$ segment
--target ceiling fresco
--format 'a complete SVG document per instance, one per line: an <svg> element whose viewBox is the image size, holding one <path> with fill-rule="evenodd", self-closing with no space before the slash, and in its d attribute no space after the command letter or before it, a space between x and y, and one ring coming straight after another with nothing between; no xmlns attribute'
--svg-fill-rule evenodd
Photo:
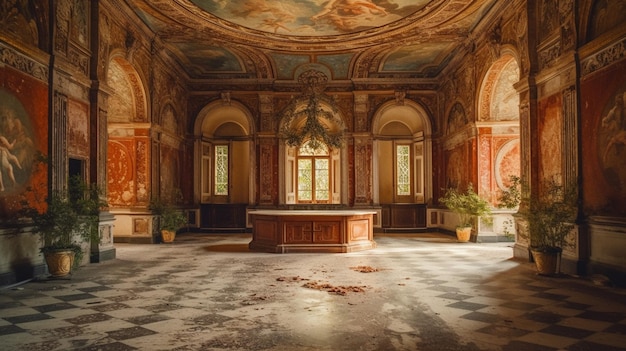
<svg viewBox="0 0 626 351"><path fill-rule="evenodd" d="M418 11L428 4L429 0L386 0L382 1L366 0L298 0L286 1L252 0L190 0L198 7L220 18L248 28L266 32L287 34L299 36L325 36L359 32L365 30L383 26L406 17Z"/></svg>
<svg viewBox="0 0 626 351"><path fill-rule="evenodd" d="M234 77L265 78L290 81L297 80L295 73L304 65L317 65L327 69L333 81L380 76L436 78L487 12L495 5L497 0L235 0L120 0L128 3L192 79L223 79L230 74Z"/></svg>

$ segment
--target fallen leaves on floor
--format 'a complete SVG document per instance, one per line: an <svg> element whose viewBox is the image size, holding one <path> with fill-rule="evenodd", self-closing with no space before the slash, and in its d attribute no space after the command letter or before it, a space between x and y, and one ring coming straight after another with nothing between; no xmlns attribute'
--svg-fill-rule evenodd
<svg viewBox="0 0 626 351"><path fill-rule="evenodd" d="M276 278L276 281L295 281L293 282L302 281L306 281L311 279L304 278L297 276L293 277L280 277Z"/></svg>
<svg viewBox="0 0 626 351"><path fill-rule="evenodd" d="M368 273L375 272L379 271L379 269L371 267L372 266L357 266L349 268L352 269L352 270L363 273Z"/></svg>
<svg viewBox="0 0 626 351"><path fill-rule="evenodd" d="M334 286L328 283L322 283L315 281L311 281L304 284L303 287L318 290L324 290L330 293L341 295L346 295L350 292L365 292L366 286Z"/></svg>

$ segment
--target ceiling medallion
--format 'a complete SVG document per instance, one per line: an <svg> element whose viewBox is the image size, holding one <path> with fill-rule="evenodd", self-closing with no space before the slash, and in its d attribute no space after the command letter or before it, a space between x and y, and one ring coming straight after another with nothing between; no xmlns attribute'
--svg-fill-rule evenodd
<svg viewBox="0 0 626 351"><path fill-rule="evenodd" d="M339 109L334 99L323 93L328 79L324 73L314 70L309 70L304 72L297 78L302 88L302 95L293 98L287 106L276 116L283 121L280 133L286 144L293 147L301 145L304 141L308 141L311 148L316 150L325 145L334 148L340 148L343 144L343 131L332 132L327 124L320 122L325 119L330 125L342 126L341 120L335 116ZM304 125L299 128L299 122L304 119ZM323 102L325 107L321 107Z"/></svg>

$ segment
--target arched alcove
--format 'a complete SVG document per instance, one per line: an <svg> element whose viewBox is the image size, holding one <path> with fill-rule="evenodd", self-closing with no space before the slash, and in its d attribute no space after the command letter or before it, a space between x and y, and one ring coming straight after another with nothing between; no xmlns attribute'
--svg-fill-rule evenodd
<svg viewBox="0 0 626 351"><path fill-rule="evenodd" d="M431 124L427 113L420 105L405 98L402 103L390 102L384 105L375 113L372 124L372 131L374 139L373 148L373 185L374 189L373 194L374 202L382 205L382 227L426 227L426 203L432 199L432 163Z"/></svg>
<svg viewBox="0 0 626 351"><path fill-rule="evenodd" d="M148 205L150 184L150 143L148 129L145 123L148 119L146 97L144 85L139 75L130 62L120 56L114 56L109 63L106 83L110 91L108 103L107 123L109 138L107 156L107 198L112 210L122 208Z"/></svg>
<svg viewBox="0 0 626 351"><path fill-rule="evenodd" d="M250 111L237 101L225 101L221 100L209 104L200 111L196 119L194 127L194 133L196 137L195 154L194 185L196 202L200 204L200 224L201 228L232 227L245 228L245 216L246 206L254 202L254 193L255 155L253 139L254 129L254 123Z"/></svg>
<svg viewBox="0 0 626 351"><path fill-rule="evenodd" d="M478 177L479 181L478 192L485 196L490 197L491 202L495 204L500 191L506 189L509 185L510 176L519 176L521 171L520 159L519 94L513 85L519 81L520 72L519 65L513 53L505 51L502 56L491 65L482 82L478 100Z"/></svg>

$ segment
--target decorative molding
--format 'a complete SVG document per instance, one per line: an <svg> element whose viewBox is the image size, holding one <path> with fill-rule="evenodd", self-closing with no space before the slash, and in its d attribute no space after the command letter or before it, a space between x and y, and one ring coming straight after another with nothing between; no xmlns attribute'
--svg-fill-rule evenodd
<svg viewBox="0 0 626 351"><path fill-rule="evenodd" d="M583 77L610 65L618 61L623 60L626 56L626 38L622 38L621 40L610 45L581 61L581 76Z"/></svg>
<svg viewBox="0 0 626 351"><path fill-rule="evenodd" d="M49 68L46 66L38 62L31 59L15 50L6 46L0 42L0 62L10 66L39 80L47 84L49 79Z"/></svg>
<svg viewBox="0 0 626 351"><path fill-rule="evenodd" d="M562 42L558 41L544 49L540 51L538 55L539 67L541 70L553 66L557 61L562 52L561 49L561 43Z"/></svg>

